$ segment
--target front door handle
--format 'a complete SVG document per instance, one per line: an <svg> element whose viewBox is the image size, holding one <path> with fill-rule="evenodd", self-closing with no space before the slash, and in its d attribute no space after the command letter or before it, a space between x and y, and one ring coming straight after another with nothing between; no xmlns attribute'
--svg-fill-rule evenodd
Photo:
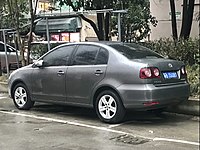
<svg viewBox="0 0 200 150"><path fill-rule="evenodd" d="M59 76L61 76L65 74L63 71L58 71L57 74Z"/></svg>
<svg viewBox="0 0 200 150"><path fill-rule="evenodd" d="M95 76L96 74L97 76L104 73L103 72L102 70L96 70L95 72Z"/></svg>

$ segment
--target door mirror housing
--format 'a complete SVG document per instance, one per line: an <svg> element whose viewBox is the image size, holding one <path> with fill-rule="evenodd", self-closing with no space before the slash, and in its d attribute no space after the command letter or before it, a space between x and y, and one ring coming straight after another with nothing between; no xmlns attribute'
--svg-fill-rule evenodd
<svg viewBox="0 0 200 150"><path fill-rule="evenodd" d="M36 61L34 64L34 66L39 67L39 68L44 66L44 61L42 60L38 60L40 61Z"/></svg>

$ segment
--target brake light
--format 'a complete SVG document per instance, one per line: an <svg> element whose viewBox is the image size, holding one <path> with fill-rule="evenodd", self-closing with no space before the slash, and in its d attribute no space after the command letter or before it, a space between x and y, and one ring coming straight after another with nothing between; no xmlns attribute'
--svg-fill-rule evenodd
<svg viewBox="0 0 200 150"><path fill-rule="evenodd" d="M158 69L156 68L154 68L153 71L154 74L157 78L160 74L160 73Z"/></svg>
<svg viewBox="0 0 200 150"><path fill-rule="evenodd" d="M160 72L158 68L152 67L147 67L145 68L141 68L140 71L140 77L141 79L154 78L159 78L160 76Z"/></svg>
<svg viewBox="0 0 200 150"><path fill-rule="evenodd" d="M182 75L186 75L187 73L184 65L183 67L182 65L181 69L181 73Z"/></svg>

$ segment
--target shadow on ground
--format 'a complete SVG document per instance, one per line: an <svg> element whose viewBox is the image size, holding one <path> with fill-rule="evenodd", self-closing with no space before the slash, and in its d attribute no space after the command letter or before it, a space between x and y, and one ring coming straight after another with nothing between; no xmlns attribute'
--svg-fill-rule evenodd
<svg viewBox="0 0 200 150"><path fill-rule="evenodd" d="M176 114L174 113L168 113L164 112L160 114L157 114L151 111L142 112L132 111L127 111L126 115L123 122L126 122L126 124L143 125L167 125L165 124L172 125L172 126L179 122L183 122L187 120L191 120L193 117L194 116ZM70 106L65 106L49 104L38 103L30 110L32 111L37 113L37 112L41 113L59 115L63 117L68 116L72 117L78 120L78 119L89 120L100 121L97 116L95 110L94 110L91 108L85 108Z"/></svg>

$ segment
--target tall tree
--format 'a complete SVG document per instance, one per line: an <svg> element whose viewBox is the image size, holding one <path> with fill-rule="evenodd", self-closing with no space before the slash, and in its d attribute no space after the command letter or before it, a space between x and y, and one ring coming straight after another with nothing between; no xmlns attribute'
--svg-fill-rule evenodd
<svg viewBox="0 0 200 150"><path fill-rule="evenodd" d="M82 8L86 10L96 10L107 9L111 9L115 0L106 0L108 1L100 0L57 0L60 1L61 6L65 4L66 5L70 6L75 12L79 10ZM100 13L97 13L97 24L92 20L86 17L86 16L82 14L78 15L84 20L90 24L93 28L99 40L104 40L108 39L108 34L104 32L110 31L109 30L109 26L104 26L105 21L106 22L109 22L110 16L109 18L110 13L109 12L106 14L106 18L103 12Z"/></svg>
<svg viewBox="0 0 200 150"><path fill-rule="evenodd" d="M150 33L150 24L154 26L158 25L157 24L157 22L156 18L151 15L150 10L150 4L149 0L137 1L139 0L131 0L127 1L123 1L123 3L119 5L118 5L117 9L120 9L120 7L126 8L128 9L128 13L126 14L124 14L123 21L123 27L125 28L124 31L126 35L126 40L131 42L132 41L139 41L147 37Z"/></svg>
<svg viewBox="0 0 200 150"><path fill-rule="evenodd" d="M111 9L118 10L125 9L129 9L128 13L129 14L124 16L124 18L129 18L123 20L124 24L125 27L128 22L131 33L129 34L133 35L135 40L140 40L148 35L150 30L149 24L152 23L150 24L156 25L156 21L154 17L150 15L149 4L149 0L137 1L139 0L106 0L108 1L102 0L59 0L61 5L66 5L70 6L73 10L74 11L78 11L81 7L85 9L86 10L94 10ZM109 30L110 19L111 13L107 12L106 14L102 12L103 13L97 13L97 24L96 24L91 20L82 14L80 16L83 20L87 21L93 28L99 40L107 40L109 39L108 35L110 28ZM137 36L139 32L140 36ZM134 22L137 21L137 23ZM113 27L115 26L114 24Z"/></svg>
<svg viewBox="0 0 200 150"><path fill-rule="evenodd" d="M22 60L22 65L25 65L25 61L24 52L25 50L21 39L20 32L21 29L20 28L27 20L24 15L25 14L28 12L28 4L26 0L6 0L4 1L3 10L3 14L1 18L1 27L4 28L8 28L15 29L16 31L17 42L18 48L20 51L21 56Z"/></svg>

